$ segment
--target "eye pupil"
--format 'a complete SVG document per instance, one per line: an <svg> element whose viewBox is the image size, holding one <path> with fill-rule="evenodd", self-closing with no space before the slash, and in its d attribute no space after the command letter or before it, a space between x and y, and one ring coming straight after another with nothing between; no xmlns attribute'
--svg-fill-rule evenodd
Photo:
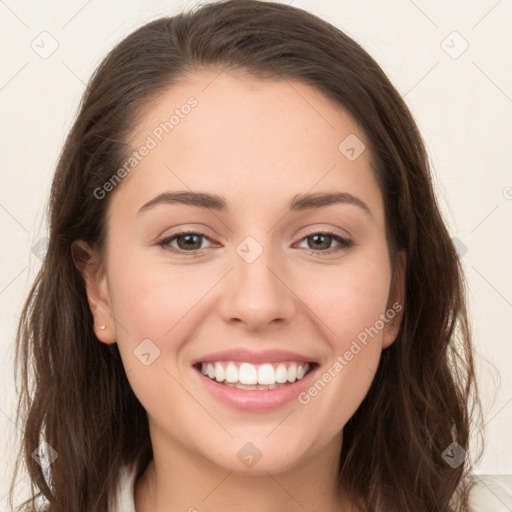
<svg viewBox="0 0 512 512"><path fill-rule="evenodd" d="M331 239L331 236L329 235L320 234L316 234L309 237L312 238L315 242L315 246L317 249L321 244L321 240L319 245L316 242L318 242L320 237L321 238L327 239L327 243L325 248L329 248ZM325 240L324 243L325 245Z"/></svg>
<svg viewBox="0 0 512 512"><path fill-rule="evenodd" d="M201 238L200 237L200 235L194 234L185 234L177 238L178 244L180 248L191 249L189 248L195 249L199 249L201 245L200 240L198 244L197 239ZM188 242L192 241L192 244L188 243L182 244L179 241L184 239L188 240L186 241ZM192 239L195 238L197 242L194 242L199 246L197 247L193 247L191 246L195 243L191 240Z"/></svg>

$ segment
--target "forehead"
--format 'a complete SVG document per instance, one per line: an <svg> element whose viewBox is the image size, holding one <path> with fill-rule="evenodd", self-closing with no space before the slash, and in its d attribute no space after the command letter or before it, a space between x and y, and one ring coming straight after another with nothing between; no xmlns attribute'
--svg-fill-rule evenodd
<svg viewBox="0 0 512 512"><path fill-rule="evenodd" d="M151 149L125 181L132 182L131 191L148 199L166 186L170 189L189 189L217 192L237 200L253 198L270 199L274 202L288 202L291 196L312 192L330 190L345 191L365 195L364 201L373 204L375 210L381 211L382 199L371 166L371 157L365 135L356 122L341 106L334 103L317 90L300 82L285 80L264 81L234 72L206 70L190 74L161 94L144 109L133 131L130 143L134 151L151 141Z"/></svg>
<svg viewBox="0 0 512 512"><path fill-rule="evenodd" d="M176 113L171 131L164 134L175 139L185 132L189 139L194 135L205 144L210 140L220 141L223 136L231 139L240 137L249 142L250 140L277 144L286 149L285 143L300 132L317 143L323 138L328 145L344 134L357 134L362 139L364 135L356 122L341 105L333 102L317 90L305 84L292 80L262 80L234 70L203 70L190 73L154 98L139 115L131 140L134 146L140 143L162 123L170 120ZM192 97L198 104L192 109L186 108L187 102ZM274 131L283 129L278 140L274 136ZM193 125L193 132L187 130L187 125ZM180 109L191 110L183 115ZM187 117L192 120L182 123Z"/></svg>

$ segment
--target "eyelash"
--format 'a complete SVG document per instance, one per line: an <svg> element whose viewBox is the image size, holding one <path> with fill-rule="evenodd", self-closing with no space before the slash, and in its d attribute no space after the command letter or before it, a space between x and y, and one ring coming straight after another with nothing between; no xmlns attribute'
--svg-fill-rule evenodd
<svg viewBox="0 0 512 512"><path fill-rule="evenodd" d="M312 231L305 234L300 240L301 242L306 239L314 235L326 235L334 239L339 245L330 249L322 250L306 249L316 256L326 255L349 249L354 245L353 241L344 238L335 232L327 230L325 231ZM211 241L209 237L199 232L191 230L185 230L164 238L156 243L161 247L174 253L186 255L196 255L203 249L192 251L187 251L175 248L170 246L170 242L181 236L192 234Z"/></svg>

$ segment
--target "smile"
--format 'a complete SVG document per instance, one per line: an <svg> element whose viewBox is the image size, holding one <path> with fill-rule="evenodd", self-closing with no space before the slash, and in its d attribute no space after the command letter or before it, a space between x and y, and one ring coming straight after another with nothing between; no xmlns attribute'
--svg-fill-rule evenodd
<svg viewBox="0 0 512 512"><path fill-rule="evenodd" d="M216 361L212 359L207 362L198 362L193 365L194 372L198 377L198 384L217 401L231 408L249 412L261 412L273 410L291 403L297 403L297 397L311 385L319 369L319 365L314 362L281 361L270 363L261 362L256 364L240 361Z"/></svg>
<svg viewBox="0 0 512 512"><path fill-rule="evenodd" d="M241 389L251 390L276 389L289 383L293 383L303 378L311 370L311 364L302 362L287 362L256 364L246 362L222 361L212 362L197 363L196 368L200 369L202 374L219 383Z"/></svg>

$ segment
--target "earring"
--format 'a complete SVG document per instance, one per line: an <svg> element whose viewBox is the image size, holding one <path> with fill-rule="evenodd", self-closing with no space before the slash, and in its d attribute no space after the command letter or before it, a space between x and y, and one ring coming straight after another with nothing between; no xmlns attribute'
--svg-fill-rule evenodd
<svg viewBox="0 0 512 512"><path fill-rule="evenodd" d="M107 327L104 325L100 325L102 326L95 326L101 330L103 330Z"/></svg>

